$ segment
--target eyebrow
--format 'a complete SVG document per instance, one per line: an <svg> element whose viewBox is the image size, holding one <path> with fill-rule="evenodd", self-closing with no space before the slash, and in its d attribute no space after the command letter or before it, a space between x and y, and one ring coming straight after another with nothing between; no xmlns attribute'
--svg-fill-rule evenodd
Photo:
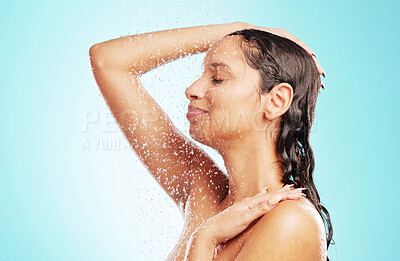
<svg viewBox="0 0 400 261"><path fill-rule="evenodd" d="M231 68L226 64L222 62L215 62L211 63L209 66L208 64L208 68L212 68L214 69L218 67L222 67L226 68L229 72L232 72Z"/></svg>

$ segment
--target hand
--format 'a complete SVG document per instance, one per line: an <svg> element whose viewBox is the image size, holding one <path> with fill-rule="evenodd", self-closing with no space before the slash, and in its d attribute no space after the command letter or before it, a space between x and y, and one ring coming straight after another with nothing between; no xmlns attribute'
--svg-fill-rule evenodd
<svg viewBox="0 0 400 261"><path fill-rule="evenodd" d="M325 78L325 72L320 65L316 58L315 52L313 51L307 46L299 39L288 32L287 30L278 28L260 27L252 25L248 23L242 23L243 29L255 29L265 31L288 39L291 40L297 44L305 49L312 57L318 69L319 74L321 75L322 74Z"/></svg>
<svg viewBox="0 0 400 261"><path fill-rule="evenodd" d="M287 185L284 187L268 194L265 189L261 192L252 197L248 197L226 209L225 210L209 219L199 227L196 233L203 233L207 234L207 239L213 241L215 246L221 243L224 243L245 230L252 221L265 214L276 206L277 206L279 202L289 199L299 199L303 196L306 196L301 191L306 188L291 189L292 185Z"/></svg>

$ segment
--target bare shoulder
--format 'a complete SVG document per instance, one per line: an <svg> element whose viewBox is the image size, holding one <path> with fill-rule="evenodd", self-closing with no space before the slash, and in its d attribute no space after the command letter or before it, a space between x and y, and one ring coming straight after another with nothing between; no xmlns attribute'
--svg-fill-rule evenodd
<svg viewBox="0 0 400 261"><path fill-rule="evenodd" d="M323 232L325 235L325 229L323 221L320 215L310 200L306 198L302 198L301 200L286 200L280 203L274 208L261 218L261 225L266 226L270 226L277 223L285 224L285 230L290 230L294 229L298 232L300 228L305 233L309 234L313 237L312 232Z"/></svg>
<svg viewBox="0 0 400 261"><path fill-rule="evenodd" d="M257 223L255 228L249 235L239 254L235 260L257 260L262 257L268 260L326 260L326 234L323 220L311 202L308 199L304 198L300 200L288 200L281 202L274 208L264 215Z"/></svg>

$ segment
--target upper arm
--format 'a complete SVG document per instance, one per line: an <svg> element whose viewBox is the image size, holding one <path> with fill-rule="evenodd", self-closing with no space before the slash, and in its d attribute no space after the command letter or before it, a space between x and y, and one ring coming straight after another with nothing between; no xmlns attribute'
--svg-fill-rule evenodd
<svg viewBox="0 0 400 261"><path fill-rule="evenodd" d="M96 51L91 49L91 58L94 76L100 90L117 122L131 146L147 169L153 176L156 180L179 207L184 204L188 196L193 173L202 173L202 169L215 168L216 164L205 152L176 128L168 116L156 102L147 92L140 82L138 77L130 74L128 70L124 70L120 68L115 68L105 59L96 57Z"/></svg>
<svg viewBox="0 0 400 261"><path fill-rule="evenodd" d="M326 247L325 230L323 222L317 211L311 207L303 205L299 202L288 200L280 203L268 213L263 216L257 224L258 226L249 236L244 244L235 261L254 260L286 261L299 260L309 261L314 260L326 260Z"/></svg>

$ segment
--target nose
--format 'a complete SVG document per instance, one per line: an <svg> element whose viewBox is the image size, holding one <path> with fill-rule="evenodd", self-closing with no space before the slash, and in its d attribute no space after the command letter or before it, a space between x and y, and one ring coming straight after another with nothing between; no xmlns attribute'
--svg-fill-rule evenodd
<svg viewBox="0 0 400 261"><path fill-rule="evenodd" d="M202 99L204 97L206 90L207 89L202 86L200 79L199 79L186 89L185 94L186 96L190 101L198 99Z"/></svg>

